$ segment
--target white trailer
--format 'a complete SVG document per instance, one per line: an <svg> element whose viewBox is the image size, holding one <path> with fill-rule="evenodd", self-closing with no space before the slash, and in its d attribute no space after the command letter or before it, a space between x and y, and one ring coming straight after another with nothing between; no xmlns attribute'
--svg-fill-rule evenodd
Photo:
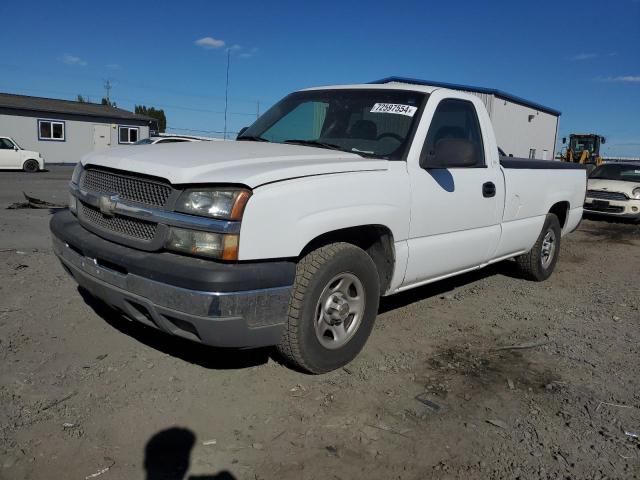
<svg viewBox="0 0 640 480"><path fill-rule="evenodd" d="M376 84L423 85L467 92L480 98L485 105L493 124L498 144L501 149L510 156L535 159L553 160L559 123L560 111L527 100L499 90L472 86L400 77L389 77L371 83Z"/></svg>

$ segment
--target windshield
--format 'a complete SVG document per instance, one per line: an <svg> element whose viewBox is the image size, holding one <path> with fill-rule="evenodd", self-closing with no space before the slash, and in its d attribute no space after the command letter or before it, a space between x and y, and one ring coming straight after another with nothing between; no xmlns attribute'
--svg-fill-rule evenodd
<svg viewBox="0 0 640 480"><path fill-rule="evenodd" d="M153 142L153 140L149 138L144 138L133 143L132 145L141 145L152 144Z"/></svg>
<svg viewBox="0 0 640 480"><path fill-rule="evenodd" d="M294 143L333 149L356 153L362 155L390 159L403 159L411 142L416 122L420 115L422 106L426 97L425 93L396 90L366 90L331 89L296 92L286 97L270 109L251 126L239 136L238 140L266 141L280 143Z"/></svg>
<svg viewBox="0 0 640 480"><path fill-rule="evenodd" d="M625 181L640 183L640 165L607 164L605 164L597 168L591 173L590 178L595 179L601 179Z"/></svg>
<svg viewBox="0 0 640 480"><path fill-rule="evenodd" d="M573 137L570 143L570 147L574 152L579 153L587 149L591 154L595 150L594 145L594 138L587 138Z"/></svg>

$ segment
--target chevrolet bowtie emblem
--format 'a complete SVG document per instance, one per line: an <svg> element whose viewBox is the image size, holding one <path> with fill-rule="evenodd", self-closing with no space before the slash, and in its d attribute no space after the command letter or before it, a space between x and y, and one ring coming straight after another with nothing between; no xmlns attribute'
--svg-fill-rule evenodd
<svg viewBox="0 0 640 480"><path fill-rule="evenodd" d="M113 216L116 208L117 203L120 199L118 195L103 195L99 197L99 208L102 214L109 217Z"/></svg>

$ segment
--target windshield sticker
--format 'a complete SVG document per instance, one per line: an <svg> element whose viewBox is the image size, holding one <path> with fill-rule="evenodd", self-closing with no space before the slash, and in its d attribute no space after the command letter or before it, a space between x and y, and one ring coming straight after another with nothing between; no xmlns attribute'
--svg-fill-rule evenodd
<svg viewBox="0 0 640 480"><path fill-rule="evenodd" d="M385 113L398 114L413 117L417 110L417 107L408 105L400 104L376 103L369 112L372 113Z"/></svg>

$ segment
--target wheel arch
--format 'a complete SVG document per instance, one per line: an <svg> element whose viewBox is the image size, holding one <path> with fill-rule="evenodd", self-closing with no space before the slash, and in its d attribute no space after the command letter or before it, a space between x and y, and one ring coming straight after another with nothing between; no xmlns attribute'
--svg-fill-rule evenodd
<svg viewBox="0 0 640 480"><path fill-rule="evenodd" d="M570 208L570 203L567 201L560 201L551 206L548 213L554 214L558 218L561 228L563 230L566 225Z"/></svg>
<svg viewBox="0 0 640 480"><path fill-rule="evenodd" d="M395 258L394 237L391 229L384 225L374 224L368 224L328 231L315 237L304 246L297 258L301 258L313 250L332 243L339 242L349 243L362 249L371 257L377 269L380 281L380 290L381 294L387 291L391 283L395 266Z"/></svg>

